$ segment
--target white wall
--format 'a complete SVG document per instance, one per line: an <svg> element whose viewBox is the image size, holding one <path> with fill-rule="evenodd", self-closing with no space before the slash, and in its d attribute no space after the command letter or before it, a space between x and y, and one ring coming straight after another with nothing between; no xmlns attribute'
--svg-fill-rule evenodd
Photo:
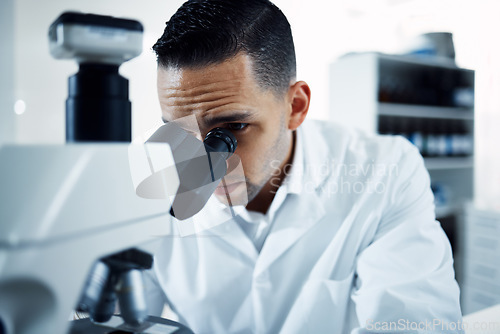
<svg viewBox="0 0 500 334"><path fill-rule="evenodd" d="M14 45L14 33L13 29L14 21L14 7L13 0L2 0L0 3L0 86L0 144L7 142L11 142L15 141L15 120L13 106L14 72L13 69L14 53L13 49Z"/></svg>
<svg viewBox="0 0 500 334"><path fill-rule="evenodd" d="M475 172L475 204L482 208L500 211L500 150L499 146L500 140L500 41L498 37L500 30L500 21L497 14L500 10L500 3L494 0L489 1L482 1L478 6L477 15L467 15L468 20L474 19L474 25L469 32L469 46L471 62L475 62L472 68L476 69L476 116L475 131L476 135L475 156L476 167Z"/></svg>

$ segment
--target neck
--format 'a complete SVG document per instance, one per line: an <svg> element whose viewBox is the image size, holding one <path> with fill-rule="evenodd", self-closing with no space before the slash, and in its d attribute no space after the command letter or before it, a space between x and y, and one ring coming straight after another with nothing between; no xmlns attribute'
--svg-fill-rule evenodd
<svg viewBox="0 0 500 334"><path fill-rule="evenodd" d="M280 167L280 173L278 177L274 176L268 180L264 186L257 195L246 207L247 210L260 212L266 214L274 198L277 191L281 185L291 167L293 160L293 154L295 145L296 137L296 133L293 131L287 155Z"/></svg>

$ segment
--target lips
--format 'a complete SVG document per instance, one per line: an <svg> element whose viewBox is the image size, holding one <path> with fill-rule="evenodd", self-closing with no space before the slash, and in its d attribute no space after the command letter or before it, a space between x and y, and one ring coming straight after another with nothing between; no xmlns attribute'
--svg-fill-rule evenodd
<svg viewBox="0 0 500 334"><path fill-rule="evenodd" d="M245 183L242 181L238 182L236 182L229 184L226 183L226 184L225 188L222 183L221 181L220 185L215 189L214 193L217 195L226 195L226 193L230 193L232 192L241 185Z"/></svg>

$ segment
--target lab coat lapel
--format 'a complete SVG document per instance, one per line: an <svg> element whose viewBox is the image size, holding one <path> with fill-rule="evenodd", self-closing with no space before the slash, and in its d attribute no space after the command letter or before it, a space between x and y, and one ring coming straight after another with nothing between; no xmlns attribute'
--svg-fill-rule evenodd
<svg viewBox="0 0 500 334"><path fill-rule="evenodd" d="M252 241L248 238L244 232L238 225L235 219L239 219L237 216L236 218L223 224L225 230L222 235L222 239L232 247L236 249L247 257L253 265L256 262L258 255L257 251Z"/></svg>
<svg viewBox="0 0 500 334"><path fill-rule="evenodd" d="M330 173L330 168L322 168L322 166L328 167L328 146L326 141L314 127L311 123L305 123L297 132L297 139L301 141L302 161L294 160L294 164L298 163L303 164L303 168L299 168L303 173L300 178L295 177L290 187L291 191L280 209L276 214L275 221L271 232L267 238L257 262L255 270L257 274L264 271L315 225L326 213L324 203L319 194L321 186Z"/></svg>
<svg viewBox="0 0 500 334"><path fill-rule="evenodd" d="M252 242L238 225L236 219L241 219L237 217L239 210L245 209L239 206L235 207L230 212L227 208L222 209L220 203L219 205L211 203L210 209L206 207L200 218L200 224L204 221L209 221L216 222L215 226L209 228L198 234L203 237L209 237L218 238L217 240L228 245L232 248L240 252L248 258L251 263L255 263L258 254ZM221 247L221 243L216 243L217 247Z"/></svg>
<svg viewBox="0 0 500 334"><path fill-rule="evenodd" d="M257 274L264 271L284 253L291 247L325 215L325 211L324 207L316 194L305 194L297 196L292 194L289 200L279 213L273 227L272 231L267 238L257 262L255 270Z"/></svg>

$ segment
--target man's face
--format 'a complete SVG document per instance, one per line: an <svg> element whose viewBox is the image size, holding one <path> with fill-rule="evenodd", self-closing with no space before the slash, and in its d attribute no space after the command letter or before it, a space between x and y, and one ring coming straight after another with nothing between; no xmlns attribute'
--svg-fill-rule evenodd
<svg viewBox="0 0 500 334"><path fill-rule="evenodd" d="M287 126L291 111L286 92L281 98L269 90L264 89L259 86L252 71L252 61L246 54L240 54L235 57L221 63L200 68L159 68L157 84L163 119L168 122L192 115L196 117L202 138L214 127L223 127L228 129L236 136L238 144L235 152L241 159L245 176L245 181L237 177L226 176L226 187L232 198L241 198L245 191L245 184L249 202L256 197L276 171L277 166L281 166L289 155L291 142L291 132ZM216 195L224 197L224 188L217 188Z"/></svg>

